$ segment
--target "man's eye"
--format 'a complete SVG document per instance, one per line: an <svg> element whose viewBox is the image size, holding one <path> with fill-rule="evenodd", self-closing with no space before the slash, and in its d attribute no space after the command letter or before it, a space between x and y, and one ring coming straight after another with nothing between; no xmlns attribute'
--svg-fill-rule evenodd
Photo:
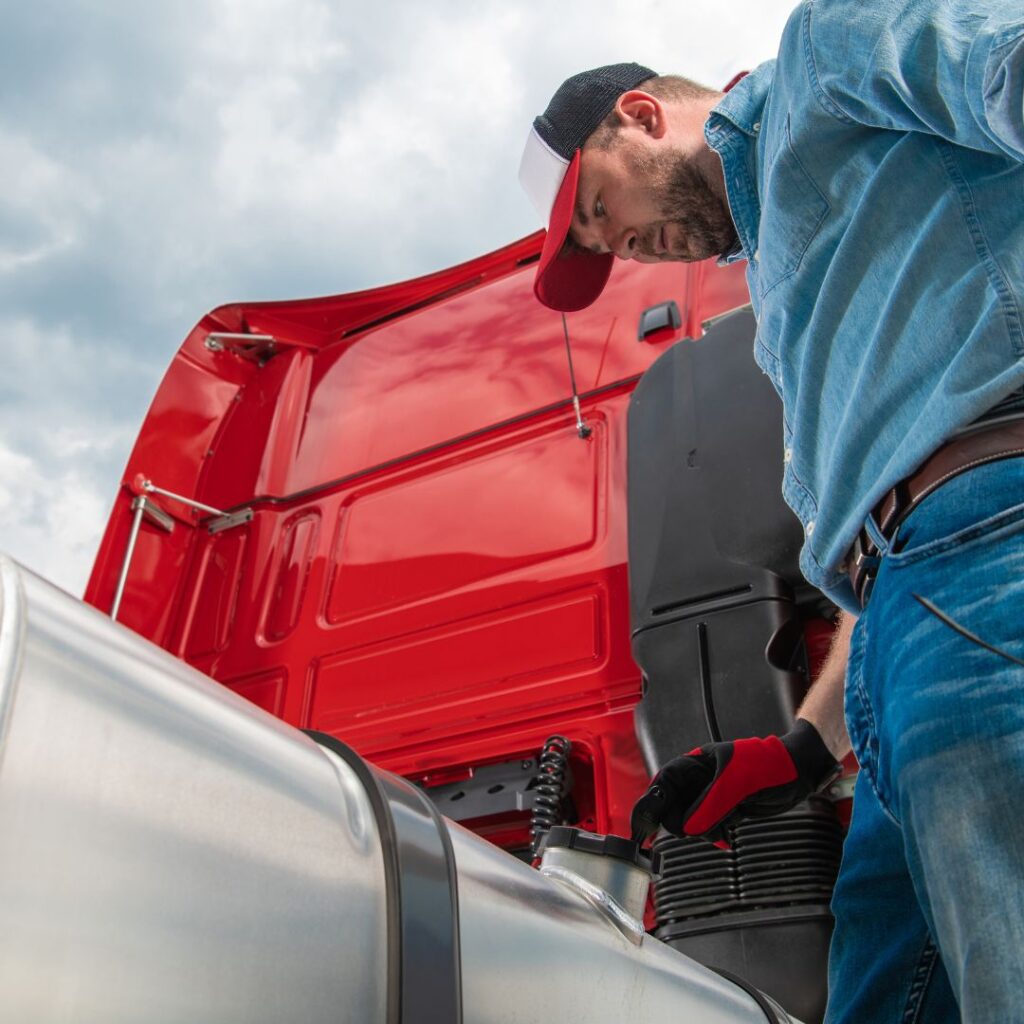
<svg viewBox="0 0 1024 1024"><path fill-rule="evenodd" d="M605 208L603 202L600 200L596 200L594 208L594 215L599 218L604 217L606 214Z"/></svg>

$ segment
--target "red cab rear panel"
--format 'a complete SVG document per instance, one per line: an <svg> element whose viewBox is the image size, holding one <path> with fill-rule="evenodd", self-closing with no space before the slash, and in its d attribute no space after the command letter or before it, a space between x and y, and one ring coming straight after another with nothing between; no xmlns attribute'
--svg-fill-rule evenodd
<svg viewBox="0 0 1024 1024"><path fill-rule="evenodd" d="M149 498L176 521L170 533L145 516L127 574L119 620L293 725L334 734L383 767L429 783L464 779L482 765L535 757L547 737L558 732L573 739L574 800L580 825L603 832L627 832L629 809L646 778L632 727L641 679L631 657L626 544L626 409L639 376L669 345L702 334L701 323L748 301L740 267L619 265L599 303L567 320L588 438L577 435L561 316L535 302L531 280L542 237L538 234L468 264L404 284L328 299L224 306L205 317L187 337L160 386L134 449L85 597L100 610L110 610L129 539L135 478L224 511L252 510L251 520L217 530L218 520L158 493ZM525 846L525 814L472 823L504 846ZM637 340L642 312L672 300L682 324Z"/></svg>

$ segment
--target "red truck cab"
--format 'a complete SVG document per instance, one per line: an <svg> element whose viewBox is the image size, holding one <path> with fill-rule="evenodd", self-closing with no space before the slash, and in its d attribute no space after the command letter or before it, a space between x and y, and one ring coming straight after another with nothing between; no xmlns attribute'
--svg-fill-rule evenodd
<svg viewBox="0 0 1024 1024"><path fill-rule="evenodd" d="M749 354L754 326L748 300L740 266L619 264L598 303L563 319L533 299L532 279L543 236L539 233L478 259L413 281L326 299L224 305L205 316L186 338L161 383L131 454L84 598L285 722L340 738L373 763L423 785L444 814L523 858L531 857L531 833L559 820L599 833L629 834L629 810L659 762L706 739L785 727L829 638L829 606L795 572L799 532L781 505L781 410ZM841 829L827 800L764 832L748 831L728 854L696 841L660 839L666 871L648 921L661 937L693 955L745 974L808 1020L821 1013L830 888L838 863ZM790 969L757 947L763 938L804 962Z"/></svg>

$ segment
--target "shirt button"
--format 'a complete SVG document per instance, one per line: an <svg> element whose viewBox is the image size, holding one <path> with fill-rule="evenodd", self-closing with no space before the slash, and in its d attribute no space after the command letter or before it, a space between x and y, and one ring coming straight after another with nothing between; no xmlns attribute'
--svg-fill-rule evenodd
<svg viewBox="0 0 1024 1024"><path fill-rule="evenodd" d="M759 132L762 124L758 121L753 123L752 127L754 132Z"/></svg>
<svg viewBox="0 0 1024 1024"><path fill-rule="evenodd" d="M792 448L787 447L784 452L784 463L790 463L792 456Z"/></svg>
<svg viewBox="0 0 1024 1024"><path fill-rule="evenodd" d="M805 530L807 536L809 537L813 534L815 526L814 520L810 520L806 525Z"/></svg>
<svg viewBox="0 0 1024 1024"><path fill-rule="evenodd" d="M756 262L759 262L759 249L755 249L753 256L753 260Z"/></svg>

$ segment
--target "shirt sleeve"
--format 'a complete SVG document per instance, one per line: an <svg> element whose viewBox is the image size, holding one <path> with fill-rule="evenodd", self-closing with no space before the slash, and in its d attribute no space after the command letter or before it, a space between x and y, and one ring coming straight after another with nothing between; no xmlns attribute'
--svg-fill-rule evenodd
<svg viewBox="0 0 1024 1024"><path fill-rule="evenodd" d="M812 85L820 103L839 119L880 128L931 133L956 144L1024 161L1024 4L1013 0L806 0L803 12L804 53Z"/></svg>

